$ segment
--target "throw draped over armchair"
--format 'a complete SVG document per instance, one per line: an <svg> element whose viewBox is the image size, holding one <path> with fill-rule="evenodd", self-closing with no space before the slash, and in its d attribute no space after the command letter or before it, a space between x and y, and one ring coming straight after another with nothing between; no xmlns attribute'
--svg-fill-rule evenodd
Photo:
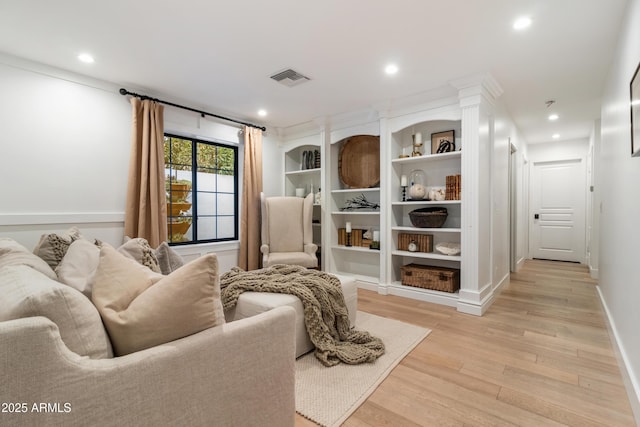
<svg viewBox="0 0 640 427"><path fill-rule="evenodd" d="M261 251L263 255L263 267L279 264L290 264L303 266L309 268L317 268L318 262L316 255L317 245L313 243L312 221L313 209L313 193L304 198L294 197L266 197L261 192L262 218L262 240Z"/></svg>

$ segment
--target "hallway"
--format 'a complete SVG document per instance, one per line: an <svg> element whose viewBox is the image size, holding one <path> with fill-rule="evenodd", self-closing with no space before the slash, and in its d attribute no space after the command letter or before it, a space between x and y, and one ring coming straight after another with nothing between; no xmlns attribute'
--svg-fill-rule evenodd
<svg viewBox="0 0 640 427"><path fill-rule="evenodd" d="M393 296L383 296L369 291L359 290L359 309L368 312L430 328L434 331L403 360L362 406L345 422L347 426L401 426L434 425L482 426L511 425L634 426L634 418L610 341L603 310L593 281L584 265L550 261L528 260L520 272L511 276L511 280L484 316L476 317L460 313L451 308ZM308 421L296 417L297 425L312 425Z"/></svg>

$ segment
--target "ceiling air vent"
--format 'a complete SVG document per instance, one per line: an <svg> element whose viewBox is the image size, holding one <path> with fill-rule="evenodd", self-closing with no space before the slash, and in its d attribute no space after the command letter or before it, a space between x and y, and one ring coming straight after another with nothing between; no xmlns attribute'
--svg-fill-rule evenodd
<svg viewBox="0 0 640 427"><path fill-rule="evenodd" d="M288 87L292 87L300 84L310 80L309 78L292 69L286 69L275 74L269 77L272 79Z"/></svg>

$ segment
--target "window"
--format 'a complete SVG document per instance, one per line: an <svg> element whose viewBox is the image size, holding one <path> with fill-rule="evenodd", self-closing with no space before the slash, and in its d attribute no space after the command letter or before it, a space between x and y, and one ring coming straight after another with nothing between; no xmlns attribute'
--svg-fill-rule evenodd
<svg viewBox="0 0 640 427"><path fill-rule="evenodd" d="M165 134L164 141L164 154L167 197L168 233L169 244L213 242L237 239L238 210L237 147L173 135Z"/></svg>

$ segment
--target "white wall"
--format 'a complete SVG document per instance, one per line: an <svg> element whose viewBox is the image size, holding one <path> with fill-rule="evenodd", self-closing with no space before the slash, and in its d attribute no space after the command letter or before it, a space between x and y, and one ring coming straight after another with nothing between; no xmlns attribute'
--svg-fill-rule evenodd
<svg viewBox="0 0 640 427"><path fill-rule="evenodd" d="M631 158L630 127L629 85L640 59L640 16L640 0L630 0L624 23L621 28L617 51L609 73L604 93L601 115L601 147L599 153L599 166L596 181L599 188L601 200L599 286L620 348L636 392L636 396L640 395L640 335L637 330L640 323L640 311L638 307L640 300L640 229L638 225L640 217L640 158ZM636 410L640 404L635 400Z"/></svg>
<svg viewBox="0 0 640 427"><path fill-rule="evenodd" d="M589 147L589 139L585 138L584 139L550 142L546 143L530 144L528 148L529 161L533 162L541 162L573 159L582 158L586 159Z"/></svg>
<svg viewBox="0 0 640 427"><path fill-rule="evenodd" d="M589 180L588 185L594 189L590 193L590 204L589 209L590 221L588 221L588 237L587 241L588 247L588 261L591 277L595 279L599 278L600 236L600 217L601 189L597 181L601 172L600 167L601 131L601 120L596 120L593 129L589 142L589 152L591 156Z"/></svg>
<svg viewBox="0 0 640 427"><path fill-rule="evenodd" d="M93 79L6 55L0 55L0 178L0 237L11 237L32 249L42 233L67 230L71 225L78 225L84 234L118 246L122 241L130 143L131 109L128 100L118 93L119 85ZM238 127L230 126L172 107L165 107L165 131L206 139L239 144ZM222 271L237 265L238 242L181 247L177 249L189 259L214 250L218 254ZM279 183L268 177L272 165L280 171L277 138L264 136L265 180L265 192L279 193ZM238 163L242 165L242 144Z"/></svg>
<svg viewBox="0 0 640 427"><path fill-rule="evenodd" d="M282 176L284 170L283 161L283 156L279 144L279 139L277 135L270 133L270 130L263 134L263 191L267 197L283 195L283 188L284 182Z"/></svg>
<svg viewBox="0 0 640 427"><path fill-rule="evenodd" d="M492 219L493 283L494 287L499 285L507 279L510 272L511 240L511 222L509 194L509 164L511 160L511 143L516 147L516 167L513 172L516 184L514 206L517 212L515 218L516 222L515 227L516 234L513 238L517 260L524 260L524 243L526 239L526 229L523 225L526 221L526 215L522 205L524 198L523 176L524 172L523 164L526 151L526 143L522 140L512 119L502 104L498 103L495 110L494 139L493 157L491 166L492 178Z"/></svg>

